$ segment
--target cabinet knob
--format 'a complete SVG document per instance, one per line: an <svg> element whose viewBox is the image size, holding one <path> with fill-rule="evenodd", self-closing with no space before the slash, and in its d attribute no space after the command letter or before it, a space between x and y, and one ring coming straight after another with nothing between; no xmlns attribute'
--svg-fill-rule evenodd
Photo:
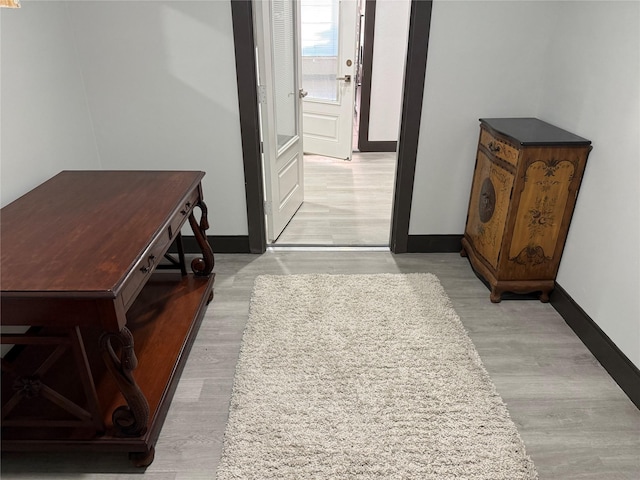
<svg viewBox="0 0 640 480"><path fill-rule="evenodd" d="M489 142L488 147L491 152L499 152L501 148L500 145L498 145L493 142Z"/></svg>

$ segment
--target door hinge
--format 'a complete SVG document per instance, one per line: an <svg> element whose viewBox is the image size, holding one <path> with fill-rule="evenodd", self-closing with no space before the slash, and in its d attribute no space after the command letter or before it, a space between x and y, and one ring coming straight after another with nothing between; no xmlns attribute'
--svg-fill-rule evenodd
<svg viewBox="0 0 640 480"><path fill-rule="evenodd" d="M260 145L260 154L263 154L264 152L264 144L261 140Z"/></svg>
<svg viewBox="0 0 640 480"><path fill-rule="evenodd" d="M262 85L259 85L258 88L258 100L260 104L265 104L266 102L266 87Z"/></svg>
<svg viewBox="0 0 640 480"><path fill-rule="evenodd" d="M268 200L265 200L263 204L264 206L264 211L266 215L272 215L272 202Z"/></svg>

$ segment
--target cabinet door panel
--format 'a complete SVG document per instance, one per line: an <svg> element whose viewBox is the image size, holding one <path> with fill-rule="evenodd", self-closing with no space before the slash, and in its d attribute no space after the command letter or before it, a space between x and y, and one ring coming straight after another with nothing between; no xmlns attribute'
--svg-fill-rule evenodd
<svg viewBox="0 0 640 480"><path fill-rule="evenodd" d="M512 241L509 251L509 262L516 265L525 266L527 271L538 276L542 273L540 269L546 270L557 265L561 252L556 252L564 215L569 197L569 188L575 173L575 166L573 162L563 160L559 161L552 158L544 161L536 161L530 164L525 173L523 190L520 197Z"/></svg>
<svg viewBox="0 0 640 480"><path fill-rule="evenodd" d="M501 246L503 240L509 204L514 178L512 174L493 162L482 151L478 151L477 166L474 177L469 209L469 215L466 232L478 252L493 268L497 268Z"/></svg>

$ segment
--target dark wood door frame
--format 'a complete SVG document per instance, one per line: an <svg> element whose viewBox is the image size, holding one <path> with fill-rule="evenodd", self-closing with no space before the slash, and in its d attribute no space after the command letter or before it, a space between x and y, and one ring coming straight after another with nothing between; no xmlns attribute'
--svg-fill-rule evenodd
<svg viewBox="0 0 640 480"><path fill-rule="evenodd" d="M247 210L249 249L251 253L264 253L266 249L266 228L264 208L263 170L261 160L259 113L257 91L258 93L253 17L251 0L229 0L231 4L235 51L235 55L241 136L245 182L245 191Z"/></svg>
<svg viewBox="0 0 640 480"><path fill-rule="evenodd" d="M361 152L396 152L397 148L397 141L373 141L369 139L370 111L373 62L376 10L376 0L366 0L365 16L364 21L364 34L362 63L362 77L360 97L360 106L358 128L358 150Z"/></svg>
<svg viewBox="0 0 640 480"><path fill-rule="evenodd" d="M432 0L412 0L409 28L400 133L398 144L396 179L391 226L390 248L393 253L406 253L409 235L409 225L422 106L432 6ZM249 244L251 253L262 253L266 251L267 244L266 240L259 123L256 65L252 4L251 0L232 0L231 4L235 49L239 107L246 195Z"/></svg>
<svg viewBox="0 0 640 480"><path fill-rule="evenodd" d="M398 158L391 225L390 250L395 253L406 253L409 239L409 228L418 144L423 101L432 8L432 1L412 0L409 26L407 51L400 130L397 154Z"/></svg>

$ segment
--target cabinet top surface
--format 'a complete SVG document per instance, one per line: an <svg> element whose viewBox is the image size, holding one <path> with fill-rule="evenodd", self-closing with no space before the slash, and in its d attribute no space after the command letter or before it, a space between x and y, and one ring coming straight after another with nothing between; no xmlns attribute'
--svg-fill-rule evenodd
<svg viewBox="0 0 640 480"><path fill-rule="evenodd" d="M199 185L204 173L196 171L63 171L0 210L1 271L0 286L3 296L11 292L38 293L53 295L110 296L151 243L180 208L188 195Z"/></svg>
<svg viewBox="0 0 640 480"><path fill-rule="evenodd" d="M590 141L586 139L535 118L480 118L481 123L496 132L508 137L517 143L524 146L559 145L591 145Z"/></svg>

